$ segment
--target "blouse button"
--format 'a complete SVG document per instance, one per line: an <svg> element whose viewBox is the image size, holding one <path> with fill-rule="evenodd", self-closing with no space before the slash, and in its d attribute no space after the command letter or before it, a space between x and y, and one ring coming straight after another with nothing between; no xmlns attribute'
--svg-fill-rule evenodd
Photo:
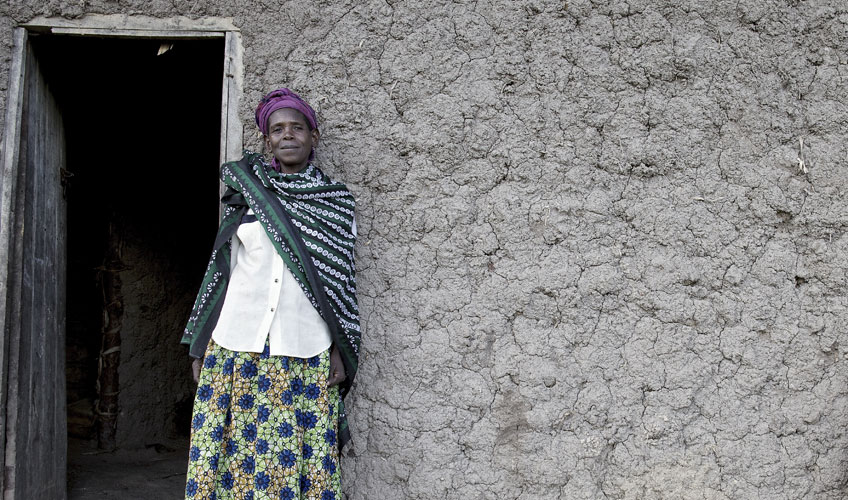
<svg viewBox="0 0 848 500"><path fill-rule="evenodd" d="M279 279L274 279L274 282L277 283L279 282Z"/></svg>
<svg viewBox="0 0 848 500"><path fill-rule="evenodd" d="M272 313L274 310L273 306L270 310L271 310Z"/></svg>

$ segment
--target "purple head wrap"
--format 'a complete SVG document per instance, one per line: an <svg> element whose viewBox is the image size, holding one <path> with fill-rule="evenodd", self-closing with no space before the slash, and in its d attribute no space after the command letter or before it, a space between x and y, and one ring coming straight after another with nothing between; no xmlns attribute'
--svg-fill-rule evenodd
<svg viewBox="0 0 848 500"><path fill-rule="evenodd" d="M292 108L302 113L308 121L312 129L317 129L317 120L315 112L310 105L297 94L286 88L280 88L265 95L261 100L255 112L255 117L257 125L264 135L268 136L268 119L274 111L283 108Z"/></svg>

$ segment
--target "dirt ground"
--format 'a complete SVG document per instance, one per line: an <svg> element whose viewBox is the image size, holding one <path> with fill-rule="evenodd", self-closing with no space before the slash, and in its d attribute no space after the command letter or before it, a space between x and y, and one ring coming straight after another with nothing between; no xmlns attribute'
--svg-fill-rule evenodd
<svg viewBox="0 0 848 500"><path fill-rule="evenodd" d="M183 498L188 444L188 440L170 442L136 449L118 450L111 452L103 452L96 449L96 442L74 439L70 439L68 445L68 500L107 500L111 499L132 500L148 500L152 498L162 500Z"/></svg>

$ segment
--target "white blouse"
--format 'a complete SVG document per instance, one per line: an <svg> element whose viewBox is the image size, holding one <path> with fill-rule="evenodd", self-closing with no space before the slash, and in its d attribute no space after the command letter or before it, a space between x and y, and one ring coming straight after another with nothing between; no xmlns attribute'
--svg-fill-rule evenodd
<svg viewBox="0 0 848 500"><path fill-rule="evenodd" d="M232 240L231 265L231 276L219 319L211 337L218 344L233 351L262 352L267 338L270 345L270 354L307 358L317 355L330 347L331 343L330 333L326 323L306 296L274 247L259 221L241 223Z"/></svg>

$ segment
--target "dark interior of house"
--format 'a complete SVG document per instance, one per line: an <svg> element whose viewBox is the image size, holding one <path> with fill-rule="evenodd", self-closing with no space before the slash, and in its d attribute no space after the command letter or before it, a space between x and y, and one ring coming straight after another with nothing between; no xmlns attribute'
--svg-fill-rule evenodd
<svg viewBox="0 0 848 500"><path fill-rule="evenodd" d="M185 458L194 388L190 378L187 348L178 343L211 251L218 220L218 183L224 42L223 38L166 40L134 38L111 38L30 34L33 50L63 119L67 159L64 184L67 213L66 371L69 445L68 468L70 498L88 498L73 494L74 487L91 484L85 462L99 453L135 450L155 458L162 453ZM180 474L160 473L178 484ZM107 313L109 304L120 304ZM104 330L112 336L105 343Z"/></svg>

